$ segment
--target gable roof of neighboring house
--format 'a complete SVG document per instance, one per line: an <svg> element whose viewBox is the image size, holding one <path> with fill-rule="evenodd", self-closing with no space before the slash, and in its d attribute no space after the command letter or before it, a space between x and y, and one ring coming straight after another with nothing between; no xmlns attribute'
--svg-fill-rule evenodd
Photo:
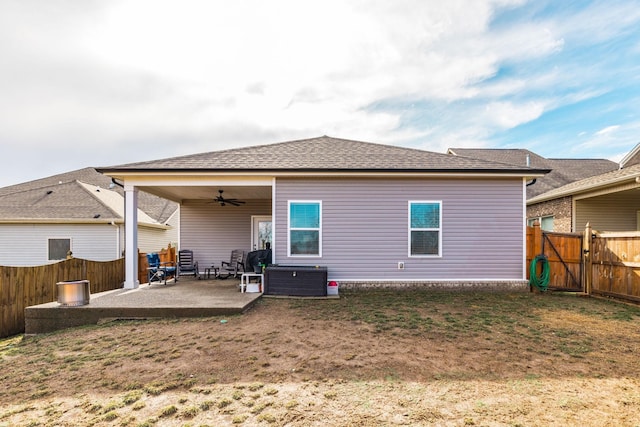
<svg viewBox="0 0 640 427"><path fill-rule="evenodd" d="M117 186L110 191L111 178L101 174L93 168L86 168L33 181L0 188L0 222L111 222L122 222L124 217L124 201L122 189ZM140 223L157 226L161 226L179 208L176 203L140 191L138 219Z"/></svg>
<svg viewBox="0 0 640 427"><path fill-rule="evenodd" d="M620 168L623 168L628 167L640 163L640 143L638 143L620 162Z"/></svg>
<svg viewBox="0 0 640 427"><path fill-rule="evenodd" d="M124 173L160 171L167 172L261 172L277 173L282 172L338 172L342 173L381 172L398 173L407 172L515 174L524 176L545 174L549 170L463 157L455 157L444 154L415 149L322 136L315 138L224 150L102 168L97 169L112 176Z"/></svg>
<svg viewBox="0 0 640 427"><path fill-rule="evenodd" d="M625 168L579 180L549 191L527 200L527 204L533 204L568 196L574 196L583 193L592 192L606 189L612 187L617 187L621 185L628 184L635 188L640 179L640 164L636 164Z"/></svg>
<svg viewBox="0 0 640 427"><path fill-rule="evenodd" d="M613 171L618 169L618 163L605 159L549 159L545 158L525 149L478 149L450 148L447 153L459 156L498 161L511 164L527 165L527 161L531 167L550 169L551 171L543 177L537 178L536 183L527 187L527 198L529 199L575 181Z"/></svg>

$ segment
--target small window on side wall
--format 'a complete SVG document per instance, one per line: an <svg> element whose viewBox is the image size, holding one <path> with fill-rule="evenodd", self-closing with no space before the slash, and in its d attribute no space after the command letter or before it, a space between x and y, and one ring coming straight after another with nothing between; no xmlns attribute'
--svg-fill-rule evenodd
<svg viewBox="0 0 640 427"><path fill-rule="evenodd" d="M541 229L545 231L553 231L554 229L554 217L552 216L545 216L547 217L542 217L540 220L541 225Z"/></svg>
<svg viewBox="0 0 640 427"><path fill-rule="evenodd" d="M49 238L48 241L48 260L62 260L66 259L67 255L71 250L71 239L67 238Z"/></svg>
<svg viewBox="0 0 640 427"><path fill-rule="evenodd" d="M441 256L442 242L442 217L441 213L442 201L409 201L409 256L416 257L434 257Z"/></svg>
<svg viewBox="0 0 640 427"><path fill-rule="evenodd" d="M322 210L321 201L289 201L288 208L288 256L302 256L317 257L321 256L322 242L322 234L321 230L322 224L321 212Z"/></svg>
<svg viewBox="0 0 640 427"><path fill-rule="evenodd" d="M543 217L529 218L527 221L527 226L531 227L534 225L535 221L539 221L540 227L543 231L554 231L554 216L541 216Z"/></svg>

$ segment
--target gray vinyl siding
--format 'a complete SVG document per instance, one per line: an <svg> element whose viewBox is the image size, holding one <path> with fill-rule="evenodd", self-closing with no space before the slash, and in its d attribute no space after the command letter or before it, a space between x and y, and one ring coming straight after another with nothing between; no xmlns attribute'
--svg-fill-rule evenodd
<svg viewBox="0 0 640 427"><path fill-rule="evenodd" d="M179 249L190 249L194 251L194 259L198 261L200 270L213 264L220 266L221 261L229 261L231 250L236 249L251 250L251 215L271 215L271 200L246 200L246 205L236 206L227 205L223 207L216 203L202 200L187 200L181 205L180 238Z"/></svg>
<svg viewBox="0 0 640 427"><path fill-rule="evenodd" d="M520 178L505 179L434 179L422 180L307 179L278 179L276 185L275 238L274 251L278 264L328 266L329 279L338 280L402 281L439 280L523 280L523 184ZM287 200L322 200L322 257L287 257L287 204ZM442 201L442 256L434 258L408 257L408 201ZM405 270L397 270L398 262L405 262Z"/></svg>
<svg viewBox="0 0 640 427"><path fill-rule="evenodd" d="M635 197L630 197L630 191L625 191L582 200L577 200L575 203L576 210L575 215L574 231L580 232L584 230L586 224L590 223L592 229L600 231L636 231L637 225L637 213L640 209L640 198Z"/></svg>
<svg viewBox="0 0 640 427"><path fill-rule="evenodd" d="M0 228L0 265L9 266L36 266L58 262L48 260L48 238L70 238L72 251L74 257L98 261L108 261L118 258L117 237L117 227L107 224L2 224Z"/></svg>

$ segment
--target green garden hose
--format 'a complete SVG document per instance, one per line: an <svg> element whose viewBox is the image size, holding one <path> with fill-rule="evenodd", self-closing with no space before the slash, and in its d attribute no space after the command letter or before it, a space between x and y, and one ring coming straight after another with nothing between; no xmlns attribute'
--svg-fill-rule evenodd
<svg viewBox="0 0 640 427"><path fill-rule="evenodd" d="M531 261L529 274L530 272L530 286L534 286L538 289L542 291L546 291L547 290L550 277L550 270L549 263L546 256L544 254L540 254ZM542 263L540 276L537 273L537 267L538 262Z"/></svg>

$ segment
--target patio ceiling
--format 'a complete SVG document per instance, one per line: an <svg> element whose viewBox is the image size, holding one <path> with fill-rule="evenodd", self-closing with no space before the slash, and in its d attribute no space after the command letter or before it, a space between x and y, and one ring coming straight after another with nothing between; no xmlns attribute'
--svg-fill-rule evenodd
<svg viewBox="0 0 640 427"><path fill-rule="evenodd" d="M271 186L259 186L233 185L227 183L213 186L140 186L139 189L164 198L178 202L185 200L209 200L218 196L219 189L224 191L224 198L234 198L242 200L263 199L270 199L272 195L272 191Z"/></svg>

